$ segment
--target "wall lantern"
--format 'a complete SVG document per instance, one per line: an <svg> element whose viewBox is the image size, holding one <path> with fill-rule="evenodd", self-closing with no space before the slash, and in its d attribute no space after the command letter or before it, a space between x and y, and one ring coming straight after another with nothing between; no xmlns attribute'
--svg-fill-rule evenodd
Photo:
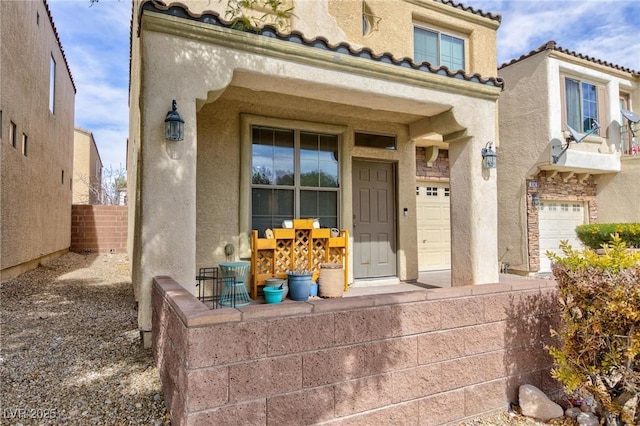
<svg viewBox="0 0 640 426"><path fill-rule="evenodd" d="M493 145L493 142L489 141L482 150L481 153L483 160L483 167L486 169L491 169L496 168L496 162L497 156L496 152L492 149Z"/></svg>
<svg viewBox="0 0 640 426"><path fill-rule="evenodd" d="M177 104L176 100L173 100L172 105L172 110L167 113L165 120L165 139L172 141L180 141L184 140L184 120L182 119L177 111Z"/></svg>
<svg viewBox="0 0 640 426"><path fill-rule="evenodd" d="M537 193L533 193L531 196L532 199L532 203L535 208L539 208L540 206L540 199L538 194Z"/></svg>

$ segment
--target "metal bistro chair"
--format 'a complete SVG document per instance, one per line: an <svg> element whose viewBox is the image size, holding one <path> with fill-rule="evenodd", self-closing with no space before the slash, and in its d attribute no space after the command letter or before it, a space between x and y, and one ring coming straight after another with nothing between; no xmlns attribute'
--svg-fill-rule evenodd
<svg viewBox="0 0 640 426"><path fill-rule="evenodd" d="M198 274L196 277L197 282L196 286L198 289L198 299L206 305L211 304L211 309L215 309L220 307L220 300L224 286L224 279L219 275L219 271L217 267L206 267L204 268L199 268Z"/></svg>

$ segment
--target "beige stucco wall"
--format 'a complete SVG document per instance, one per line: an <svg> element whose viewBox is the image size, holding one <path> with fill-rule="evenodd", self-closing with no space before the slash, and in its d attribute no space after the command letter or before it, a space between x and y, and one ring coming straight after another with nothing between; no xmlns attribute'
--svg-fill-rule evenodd
<svg viewBox="0 0 640 426"><path fill-rule="evenodd" d="M344 127L341 169L341 227L351 230L351 158L373 158L398 162L398 276L402 279L417 278L415 222L415 139L434 133L441 134L450 145L452 221L454 280L459 285L497 282L496 205L496 174L482 169L480 151L487 141L497 138L494 120L499 89L474 83L325 51L173 17L145 12L141 37L135 41L132 75L140 80L132 82L132 94L139 93L139 99L132 98L132 118L139 120L131 126L129 174L137 179L135 224L132 235L134 282L139 308L140 329L150 331L150 288L153 275L170 275L193 293L197 266L210 266L224 259L222 249L227 242L233 243L241 257L248 257L248 188L243 182L243 158L239 129L241 113L249 113L262 119L297 120L322 126ZM397 133L400 148L393 153L353 147L352 129ZM164 141L164 120L174 98L185 123L185 140L177 143ZM400 213L405 206L410 210L407 218Z"/></svg>
<svg viewBox="0 0 640 426"><path fill-rule="evenodd" d="M95 140L92 133L86 129L75 128L74 133L74 159L73 165L74 169L73 182L73 204L100 204L101 200L102 163Z"/></svg>
<svg viewBox="0 0 640 426"><path fill-rule="evenodd" d="M72 195L74 109L75 89L58 41L54 33L45 4L41 1L17 2L3 0L0 4L0 71L0 108L2 112L1 135L1 257L2 280L37 265L38 261L68 250L70 243L70 218ZM49 87L50 60L52 55L56 63L55 100L54 114L49 111ZM8 139L10 122L17 125L17 145L14 149ZM28 136L27 155L22 152L22 134Z"/></svg>
<svg viewBox="0 0 640 426"><path fill-rule="evenodd" d="M498 242L498 250L500 261L510 264L510 269L528 271L526 180L538 172L536 165L549 160L549 127L552 116L549 111L549 94L540 88L548 87L550 77L547 72L547 55L537 55L521 62L500 70L499 74L505 81L505 90L499 99L501 147L498 151L497 166L498 184L498 221L499 225Z"/></svg>
<svg viewBox="0 0 640 426"><path fill-rule="evenodd" d="M620 173L603 175L597 182L598 218L598 223L622 223L631 222L640 223L640 155L636 157L622 158L622 169Z"/></svg>
<svg viewBox="0 0 640 426"><path fill-rule="evenodd" d="M413 58L413 27L417 25L456 36L465 40L466 73L478 73L484 76L495 76L497 65L496 40L496 31L499 25L497 21L457 9L445 4L430 0L399 1L377 0L367 0L366 4L370 13L380 18L377 31L372 31L368 36L363 36L362 23L363 2L359 0L329 0L329 12L335 19L338 25L346 34L349 42L370 48L377 53L391 52L398 58Z"/></svg>

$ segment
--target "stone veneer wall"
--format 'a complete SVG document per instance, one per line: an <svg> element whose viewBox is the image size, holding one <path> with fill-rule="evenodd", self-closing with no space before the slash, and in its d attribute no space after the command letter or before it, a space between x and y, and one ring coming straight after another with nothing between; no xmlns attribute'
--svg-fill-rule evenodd
<svg viewBox="0 0 640 426"><path fill-rule="evenodd" d="M529 271L538 271L540 267L539 232L539 215L538 208L533 205L532 194L537 193L540 200L573 201L585 202L585 207L588 211L588 223L597 223L597 212L596 185L592 176L580 181L578 177L564 178L561 173L554 175L543 172L535 179L526 180L527 202L527 233L529 258Z"/></svg>
<svg viewBox="0 0 640 426"><path fill-rule="evenodd" d="M127 247L127 229L128 219L127 206L101 205L89 205L73 204L71 214L71 245L70 250L75 252L112 253L126 253Z"/></svg>
<svg viewBox="0 0 640 426"><path fill-rule="evenodd" d="M560 389L548 374L552 361L542 345L553 342L548 329L559 321L555 282L540 280L521 280L516 282L356 297L314 300L211 310L202 304L170 277L155 277L153 284L153 350L163 384L164 394L174 425L233 424L257 424L298 425L319 423L344 425L407 424L441 425L479 414L506 408L508 401L515 401L518 385L531 383L550 394Z"/></svg>
<svg viewBox="0 0 640 426"><path fill-rule="evenodd" d="M417 179L433 181L443 181L448 182L450 174L449 171L449 165L448 150L439 149L437 157L432 163L428 163L426 159L426 154L427 148L423 147L416 147L416 175Z"/></svg>

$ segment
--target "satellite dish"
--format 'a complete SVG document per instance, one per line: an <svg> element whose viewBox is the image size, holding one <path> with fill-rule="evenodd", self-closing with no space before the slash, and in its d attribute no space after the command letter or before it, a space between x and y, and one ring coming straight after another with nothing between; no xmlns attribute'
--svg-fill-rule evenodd
<svg viewBox="0 0 640 426"><path fill-rule="evenodd" d="M637 114L632 111L621 109L621 112L624 117L632 123L636 123L640 122L640 118Z"/></svg>
<svg viewBox="0 0 640 426"><path fill-rule="evenodd" d="M580 143L584 137L587 135L583 135L567 125L567 127L571 136L576 142L576 143Z"/></svg>
<svg viewBox="0 0 640 426"><path fill-rule="evenodd" d="M576 143L580 143L583 140L588 136L596 132L597 132L600 127L599 123L595 120L593 120L591 129L585 134L582 134L578 132L572 128L568 125L567 126L568 129L572 138L574 139Z"/></svg>

